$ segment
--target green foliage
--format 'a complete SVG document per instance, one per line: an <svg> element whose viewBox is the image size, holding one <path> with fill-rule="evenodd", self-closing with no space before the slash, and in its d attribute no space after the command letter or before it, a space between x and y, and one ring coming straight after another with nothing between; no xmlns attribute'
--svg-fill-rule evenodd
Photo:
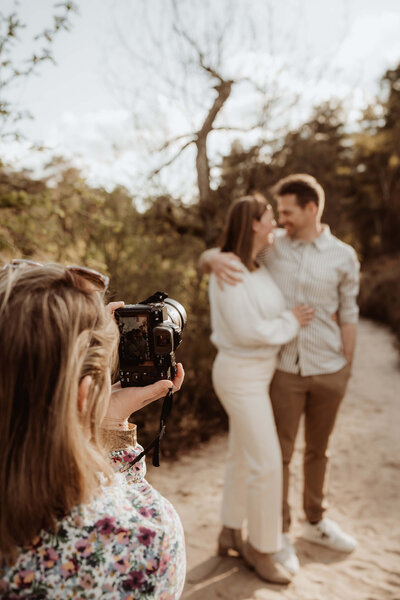
<svg viewBox="0 0 400 600"><path fill-rule="evenodd" d="M111 192L90 187L76 170L60 162L57 182L35 181L25 173L15 173L0 167L0 258L5 261L13 257L29 257L66 263L83 264L111 275L111 285L108 299L136 303L158 290L165 291L184 305L188 314L188 322L178 357L184 364L186 375L184 387L177 396L167 436L163 443L163 452L172 455L183 447L199 443L227 424L226 417L213 392L210 372L215 352L209 340L210 331L207 280L197 269L198 256L206 247L204 221L198 202L188 206L168 196L150 197L145 212L137 211L134 198L121 186ZM350 134L346 129L341 107L328 103L316 108L309 120L296 130L290 132L268 153L260 147L245 149L235 142L230 154L222 159L220 185L212 191L209 205L207 241L215 244L224 222L227 209L235 197L257 190L266 193L279 178L295 171L313 173L325 188L327 199L325 218L337 235L355 246L364 264L361 298L361 308L365 314L389 322L400 336L399 294L400 210L400 152L399 148L400 68L386 73L382 82L386 89L385 98L369 108L359 132ZM142 443L146 443L156 434L160 406L150 405L134 416Z"/></svg>
<svg viewBox="0 0 400 600"><path fill-rule="evenodd" d="M352 200L349 216L353 223L364 259L372 259L376 256L398 251L400 247L399 233L400 227L400 79L400 67L387 72L382 79L384 94L383 99L367 109L361 127L361 132L353 136L354 143L352 161L353 169L352 188Z"/></svg>
<svg viewBox="0 0 400 600"><path fill-rule="evenodd" d="M324 214L324 220L340 238L354 245L361 259L367 260L379 255L396 252L400 249L400 148L400 67L386 73L382 80L386 91L384 98L368 108L357 132L349 133L346 129L343 112L339 104L326 103L316 108L310 119L295 130L289 132L274 151L265 155L260 147L245 151L236 142L232 148L231 154L223 159L221 166L221 184L217 192L217 204L222 210L216 210L216 219L222 225L226 207L233 198L257 190L266 193L275 182L282 177L295 172L311 173L324 187L327 199Z"/></svg>
<svg viewBox="0 0 400 600"><path fill-rule="evenodd" d="M362 275L359 303L362 314L376 320L389 324L392 329L400 341L400 255L392 255L372 261L364 266L364 271Z"/></svg>
<svg viewBox="0 0 400 600"><path fill-rule="evenodd" d="M323 220L328 223L337 235L356 245L358 241L349 218L349 196L354 176L351 143L345 131L344 120L340 106L326 103L315 109L310 119L296 130L289 132L272 153L265 155L258 147L245 152L238 144L234 145L230 156L224 158L222 165L222 181L218 192L222 195L221 202L225 211L219 216L222 224L226 207L234 196L246 194L258 190L268 195L271 187L281 178L291 173L302 172L315 176L325 189L327 200Z"/></svg>
<svg viewBox="0 0 400 600"><path fill-rule="evenodd" d="M0 171L0 257L5 261L13 257L22 257L76 264L83 264L111 275L111 284L107 300L121 299L128 303L137 303L158 290L163 290L184 305L188 314L188 322L184 335L184 340L178 351L178 359L183 362L186 372L185 385L175 400L175 408L163 448L164 453L172 455L181 447L205 440L226 424L226 417L212 390L210 371L214 351L209 341L209 316L207 282L197 269L198 256L206 247L200 236L192 233L197 230L193 215L185 216L178 225L176 219L182 216L183 207L168 198L161 198L154 201L145 213L137 212L133 198L121 187L110 192L89 188L76 169L64 167L59 176L57 186L51 189L43 182L36 182L18 173ZM139 427L141 443L147 443L157 432L159 407L152 405L135 414L134 419Z"/></svg>

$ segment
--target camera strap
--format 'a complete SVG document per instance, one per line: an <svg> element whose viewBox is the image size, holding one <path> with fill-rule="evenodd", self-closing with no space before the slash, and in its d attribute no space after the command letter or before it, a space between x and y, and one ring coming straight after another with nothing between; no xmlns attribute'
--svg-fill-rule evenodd
<svg viewBox="0 0 400 600"><path fill-rule="evenodd" d="M159 458L160 456L160 445L161 441L164 436L166 428L166 422L170 413L172 408L173 399L172 386L164 398L160 418L160 428L159 433L155 439L149 444L146 447L141 453L128 463L125 466L121 471L125 471L138 462L154 448L153 457L153 466L158 467L160 466Z"/></svg>

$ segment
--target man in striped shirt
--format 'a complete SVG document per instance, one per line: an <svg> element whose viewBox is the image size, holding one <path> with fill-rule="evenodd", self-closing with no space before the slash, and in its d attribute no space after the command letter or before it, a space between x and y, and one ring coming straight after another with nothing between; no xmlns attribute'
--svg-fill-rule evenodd
<svg viewBox="0 0 400 600"><path fill-rule="evenodd" d="M357 546L354 538L343 532L337 524L325 517L324 486L328 458L327 449L339 407L347 386L353 357L358 309L356 302L358 292L359 264L354 250L331 234L329 227L320 223L324 205L324 190L311 175L298 174L282 179L274 188L280 224L285 230L277 230L274 244L258 258L265 265L280 288L289 307L303 303L315 308L315 317L307 327L302 328L297 338L282 348L276 372L272 382L270 392L283 459L283 548L277 557L293 574L299 569L299 563L289 536L290 522L290 508L288 503L289 467L301 416L305 415L304 484L303 503L306 519L302 535L305 539L344 552L350 552ZM231 254L208 250L202 256L199 263L205 271L213 270L222 282L234 284L241 280Z"/></svg>

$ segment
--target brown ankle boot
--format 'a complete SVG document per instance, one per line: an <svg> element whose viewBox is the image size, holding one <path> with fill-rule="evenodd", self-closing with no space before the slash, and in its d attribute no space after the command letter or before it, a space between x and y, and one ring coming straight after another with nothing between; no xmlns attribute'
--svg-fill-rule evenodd
<svg viewBox="0 0 400 600"><path fill-rule="evenodd" d="M230 549L237 551L241 556L243 551L243 544L242 537L240 529L234 529L223 526L219 535L218 540L218 547L217 551L218 555L223 556L227 556Z"/></svg>
<svg viewBox="0 0 400 600"><path fill-rule="evenodd" d="M260 552L254 548L248 541L244 546L243 551L243 557L245 562L249 567L254 569L259 576L264 580L272 583L287 584L291 581L291 576L287 570L279 563L273 559L273 554Z"/></svg>

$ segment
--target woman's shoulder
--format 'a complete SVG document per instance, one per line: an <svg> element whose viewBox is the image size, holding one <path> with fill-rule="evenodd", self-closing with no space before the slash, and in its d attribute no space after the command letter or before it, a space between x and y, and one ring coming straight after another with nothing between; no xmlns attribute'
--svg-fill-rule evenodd
<svg viewBox="0 0 400 600"><path fill-rule="evenodd" d="M150 553L159 554L166 538L171 546L179 545L183 536L181 522L175 510L168 500L167 500L145 480L138 484L129 484L123 485L119 481L114 485L104 486L101 493L92 503L78 507L63 521L62 528L73 537L81 539L95 538L100 547L104 550L108 548L111 556L116 556L124 548L126 553L131 554L131 560L141 561L144 555Z"/></svg>
<svg viewBox="0 0 400 600"><path fill-rule="evenodd" d="M90 590L97 597L109 597L106 593L116 593L121 598L133 591L143 594L143 598L152 597L164 589L179 590L183 584L185 563L183 533L179 518L170 503L145 481L138 485L106 485L91 503L75 507L71 512L58 522L55 533L41 531L30 547L21 550L17 563L1 574L0 579L5 592L11 594L41 588L51 596L62 590L68 599L70 588L79 589L79 597L88 599Z"/></svg>
<svg viewBox="0 0 400 600"><path fill-rule="evenodd" d="M126 548L137 549L141 542L146 546L155 545L162 542L163 537L180 530L181 526L179 518L173 506L156 490L145 480L138 484L123 484L121 476L117 476L111 485L103 485L100 492L90 503L78 506L73 509L58 522L55 537L52 533L42 532L39 543L45 546L55 540L60 549L64 545L81 552L80 541L89 539L93 552L98 545L104 552L108 547L118 546L122 543ZM143 535L148 536L144 540Z"/></svg>
<svg viewBox="0 0 400 600"><path fill-rule="evenodd" d="M217 277L215 273L211 272L210 275L210 287L222 291L220 292L225 292L231 288L236 287L246 281L251 277L252 273L238 258L238 260L232 259L231 261L235 268L235 275L240 279L235 286L224 285L221 289L217 282Z"/></svg>
<svg viewBox="0 0 400 600"><path fill-rule="evenodd" d="M134 484L126 482L123 475L117 474L114 478L113 484L102 486L101 493L89 504L77 508L86 523L94 525L101 528L104 515L109 515L113 527L125 527L136 532L138 527L142 526L156 530L161 529L165 532L174 521L180 522L177 513L168 500L164 497L144 479ZM74 518L72 513L72 522Z"/></svg>

